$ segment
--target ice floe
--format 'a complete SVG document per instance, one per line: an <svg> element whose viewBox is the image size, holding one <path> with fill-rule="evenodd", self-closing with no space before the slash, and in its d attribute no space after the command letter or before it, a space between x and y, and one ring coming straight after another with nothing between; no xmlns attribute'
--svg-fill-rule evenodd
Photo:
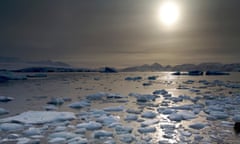
<svg viewBox="0 0 240 144"><path fill-rule="evenodd" d="M118 125L120 126L116 126L115 130L117 134L124 134L131 133L133 129L132 127L124 126Z"/></svg>
<svg viewBox="0 0 240 144"><path fill-rule="evenodd" d="M123 111L125 108L124 106L114 106L112 107L108 107L103 109L104 111L111 112Z"/></svg>
<svg viewBox="0 0 240 144"><path fill-rule="evenodd" d="M9 111L3 108L0 108L0 115L4 115L9 113Z"/></svg>
<svg viewBox="0 0 240 144"><path fill-rule="evenodd" d="M8 102L14 100L14 98L6 96L0 96L0 102Z"/></svg>
<svg viewBox="0 0 240 144"><path fill-rule="evenodd" d="M102 130L96 130L98 131L94 131L93 136L93 137L98 139L104 137L113 137L113 133L108 131Z"/></svg>
<svg viewBox="0 0 240 144"><path fill-rule="evenodd" d="M145 111L147 112L143 112L141 116L145 118L155 118L157 114L155 112L149 111Z"/></svg>
<svg viewBox="0 0 240 144"><path fill-rule="evenodd" d="M24 129L24 126L22 124L12 123L3 123L1 124L0 125L0 130L5 131L16 131Z"/></svg>
<svg viewBox="0 0 240 144"><path fill-rule="evenodd" d="M142 127L138 129L138 132L143 133L152 133L156 131L156 128L154 127Z"/></svg>
<svg viewBox="0 0 240 144"><path fill-rule="evenodd" d="M198 129L198 130L203 128L207 125L203 123L194 123L196 124L192 124L188 126L193 129Z"/></svg>
<svg viewBox="0 0 240 144"><path fill-rule="evenodd" d="M91 102L87 100L83 100L81 101L72 103L68 105L70 107L76 109L84 108L91 105Z"/></svg>
<svg viewBox="0 0 240 144"><path fill-rule="evenodd" d="M134 114L127 114L124 120L127 121L136 121L138 119L138 115Z"/></svg>
<svg viewBox="0 0 240 144"><path fill-rule="evenodd" d="M88 130L94 130L101 129L102 128L102 124L97 122L91 121L87 123L81 123L76 126L78 128L86 128Z"/></svg>
<svg viewBox="0 0 240 144"><path fill-rule="evenodd" d="M7 122L13 122L11 121L17 122L31 124L39 124L52 122L59 121L71 120L76 118L74 113L70 112L63 112L45 111L29 111L20 114L16 116L6 118L2 119L0 119L0 123Z"/></svg>

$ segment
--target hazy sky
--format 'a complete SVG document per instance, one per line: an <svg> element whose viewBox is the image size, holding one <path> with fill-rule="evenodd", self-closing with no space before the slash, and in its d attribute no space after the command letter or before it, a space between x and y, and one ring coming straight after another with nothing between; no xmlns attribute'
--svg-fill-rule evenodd
<svg viewBox="0 0 240 144"><path fill-rule="evenodd" d="M5 57L17 57L30 60L44 60L49 59L63 61L76 66L89 66L89 67L106 65L119 67L158 62L164 65L171 64L211 62L220 62L224 63L239 62L240 50L240 16L239 12L240 0L175 0L179 6L180 12L179 20L171 26L165 26L160 22L158 14L159 8L164 0L0 0L0 56Z"/></svg>

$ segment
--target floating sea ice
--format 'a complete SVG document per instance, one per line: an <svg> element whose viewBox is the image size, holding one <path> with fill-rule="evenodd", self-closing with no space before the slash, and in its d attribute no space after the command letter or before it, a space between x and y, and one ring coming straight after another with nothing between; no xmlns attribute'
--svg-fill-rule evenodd
<svg viewBox="0 0 240 144"><path fill-rule="evenodd" d="M113 133L108 131L102 130L96 130L98 131L94 131L93 136L93 137L98 139L104 137L113 137Z"/></svg>
<svg viewBox="0 0 240 144"><path fill-rule="evenodd" d="M132 127L122 126L121 127L120 125L116 127L115 130L117 134L124 134L131 133L133 129Z"/></svg>
<svg viewBox="0 0 240 144"><path fill-rule="evenodd" d="M0 130L5 131L16 131L21 130L25 127L21 124L13 123L3 123L1 124L0 125Z"/></svg>
<svg viewBox="0 0 240 144"><path fill-rule="evenodd" d="M76 129L75 132L77 134L85 134L87 130L85 129L87 128L79 128L81 129Z"/></svg>
<svg viewBox="0 0 240 144"><path fill-rule="evenodd" d="M33 140L32 142L30 138L22 137L23 138L19 138L17 144L26 144L34 142Z"/></svg>
<svg viewBox="0 0 240 144"><path fill-rule="evenodd" d="M181 111L176 113L179 115L181 115L183 120L187 120L196 118L195 114L193 112L189 111Z"/></svg>
<svg viewBox="0 0 240 144"><path fill-rule="evenodd" d="M112 106L114 107L109 107L102 109L105 111L110 112L114 112L123 111L125 107L123 106Z"/></svg>
<svg viewBox="0 0 240 144"><path fill-rule="evenodd" d="M159 77L157 76L150 76L149 75L148 80L155 80Z"/></svg>
<svg viewBox="0 0 240 144"><path fill-rule="evenodd" d="M130 143L134 141L135 140L135 136L131 134L121 134L123 135L119 135L120 142L121 141L126 143Z"/></svg>
<svg viewBox="0 0 240 144"><path fill-rule="evenodd" d="M149 111L145 111L147 112L144 112L141 116L145 118L155 118L157 114L155 112Z"/></svg>
<svg viewBox="0 0 240 144"><path fill-rule="evenodd" d="M65 144L67 142L65 138L59 137L55 137L57 138L50 139L48 142L48 143L53 144Z"/></svg>
<svg viewBox="0 0 240 144"><path fill-rule="evenodd" d="M179 121L183 120L183 118L181 114L173 113L169 115L168 118L172 121Z"/></svg>
<svg viewBox="0 0 240 144"><path fill-rule="evenodd" d="M216 119L227 119L229 116L227 113L218 111L210 111L210 114L208 114Z"/></svg>
<svg viewBox="0 0 240 144"><path fill-rule="evenodd" d="M7 136L8 139L13 140L20 138L20 135L18 134L11 134Z"/></svg>
<svg viewBox="0 0 240 144"><path fill-rule="evenodd" d="M6 118L2 119L0 119L0 122L9 122L13 121L22 123L31 124L40 124L59 121L71 120L76 118L74 113L70 112L63 112L45 111L29 111L20 114L16 116Z"/></svg>
<svg viewBox="0 0 240 144"><path fill-rule="evenodd" d="M129 96L132 96L136 98L137 100L137 102L142 102L155 101L155 99L159 97L159 96L148 94L143 94L133 93L129 93Z"/></svg>
<svg viewBox="0 0 240 144"><path fill-rule="evenodd" d="M0 115L4 115L9 113L9 111L5 110L7 109L1 108L0 109Z"/></svg>
<svg viewBox="0 0 240 144"><path fill-rule="evenodd" d="M115 144L117 143L113 140L111 139L106 141L102 144Z"/></svg>
<svg viewBox="0 0 240 144"><path fill-rule="evenodd" d="M54 111L58 109L55 105L47 105L43 107L46 111Z"/></svg>
<svg viewBox="0 0 240 144"><path fill-rule="evenodd" d="M103 97L108 95L108 93L102 92L97 92L99 93L91 94L85 97L89 100L102 100Z"/></svg>
<svg viewBox="0 0 240 144"><path fill-rule="evenodd" d="M168 116L169 119L173 121L176 121L187 120L196 118L195 114L193 112L187 111L181 111L179 112L173 113Z"/></svg>
<svg viewBox="0 0 240 144"><path fill-rule="evenodd" d="M240 115L234 115L232 119L234 122L240 122Z"/></svg>
<svg viewBox="0 0 240 144"><path fill-rule="evenodd" d="M52 99L48 102L47 103L47 104L56 105L62 105L64 102L63 98L50 98Z"/></svg>
<svg viewBox="0 0 240 144"><path fill-rule="evenodd" d="M175 136L174 135L173 133L165 133L163 136L164 138L171 139Z"/></svg>
<svg viewBox="0 0 240 144"><path fill-rule="evenodd" d="M141 114L142 110L138 109L127 109L127 111L126 112L134 114Z"/></svg>
<svg viewBox="0 0 240 144"><path fill-rule="evenodd" d="M168 94L168 91L167 91L163 89L159 90L155 90L153 93L153 94L158 95L164 95Z"/></svg>
<svg viewBox="0 0 240 144"><path fill-rule="evenodd" d="M146 120L143 122L141 124L142 127L150 126L158 123L160 121L157 119L149 119L151 120Z"/></svg>
<svg viewBox="0 0 240 144"><path fill-rule="evenodd" d="M43 132L38 128L36 128L30 127L30 128L24 131L23 133L27 136L30 136L39 135Z"/></svg>
<svg viewBox="0 0 240 144"><path fill-rule="evenodd" d="M130 114L126 115L126 116L124 120L127 121L134 121L138 119L138 115L134 114Z"/></svg>
<svg viewBox="0 0 240 144"><path fill-rule="evenodd" d="M138 129L138 132L143 133L151 133L156 131L156 128L154 127L142 127Z"/></svg>
<svg viewBox="0 0 240 144"><path fill-rule="evenodd" d="M126 77L125 80L131 81L135 81L140 80L143 78L139 76L136 77Z"/></svg>
<svg viewBox="0 0 240 144"><path fill-rule="evenodd" d="M87 113L96 118L101 116L109 114L106 112L107 111L96 109L94 109L89 112L91 113Z"/></svg>
<svg viewBox="0 0 240 144"><path fill-rule="evenodd" d="M102 128L102 124L97 122L89 121L91 122L86 123L82 123L77 125L76 127L79 128L86 128L88 130L94 130L101 129Z"/></svg>
<svg viewBox="0 0 240 144"><path fill-rule="evenodd" d="M65 126L58 126L53 130L56 132L64 131L68 128Z"/></svg>
<svg viewBox="0 0 240 144"><path fill-rule="evenodd" d="M195 141L199 141L203 139L204 137L200 135L195 135L194 138Z"/></svg>
<svg viewBox="0 0 240 144"><path fill-rule="evenodd" d="M200 123L196 123L188 126L193 129L198 129L198 130L203 128L207 125L206 124Z"/></svg>
<svg viewBox="0 0 240 144"><path fill-rule="evenodd" d="M126 96L123 96L119 94L112 93L108 93L106 96L107 99L117 99L126 98Z"/></svg>
<svg viewBox="0 0 240 144"><path fill-rule="evenodd" d="M115 123L119 122L120 118L119 116L115 116L111 115L110 116L102 115L104 116L99 117L96 121L101 123L105 125L106 126L108 126L114 123Z"/></svg>
<svg viewBox="0 0 240 144"><path fill-rule="evenodd" d="M0 96L0 102L8 102L14 100L14 98L5 96Z"/></svg>
<svg viewBox="0 0 240 144"><path fill-rule="evenodd" d="M71 139L70 139L66 142L69 144L88 144L88 140L85 138L83 138L79 136L80 137L75 137Z"/></svg>
<svg viewBox="0 0 240 144"><path fill-rule="evenodd" d="M184 100L180 97L171 97L168 99L174 102L174 103L181 102Z"/></svg>
<svg viewBox="0 0 240 144"><path fill-rule="evenodd" d="M174 112L175 112L175 110L169 109L163 109L160 108L159 107L158 112L163 114L166 115L170 114Z"/></svg>
<svg viewBox="0 0 240 144"><path fill-rule="evenodd" d="M179 131L182 136L189 137L193 134L192 133L188 131L185 130L181 130Z"/></svg>
<svg viewBox="0 0 240 144"><path fill-rule="evenodd" d="M73 103L68 105L69 107L77 109L83 108L91 105L90 101L86 100L81 100L83 101L75 102Z"/></svg>
<svg viewBox="0 0 240 144"><path fill-rule="evenodd" d="M73 138L77 136L75 133L67 132L55 132L57 133L53 133L49 135L49 139L60 138L69 139Z"/></svg>

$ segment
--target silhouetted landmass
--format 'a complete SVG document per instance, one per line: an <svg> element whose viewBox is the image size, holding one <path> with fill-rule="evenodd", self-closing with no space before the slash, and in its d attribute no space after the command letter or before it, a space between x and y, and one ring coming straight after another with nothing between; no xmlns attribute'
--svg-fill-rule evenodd
<svg viewBox="0 0 240 144"><path fill-rule="evenodd" d="M146 65L130 67L122 69L121 71L126 72L131 72L138 71L142 72L147 71L202 71L219 72L223 71L228 72L239 72L240 70L240 63L227 64L215 63L202 63L197 65L193 64L185 64L173 66L167 65L169 66L163 66L159 64L155 63L151 65L144 64Z"/></svg>

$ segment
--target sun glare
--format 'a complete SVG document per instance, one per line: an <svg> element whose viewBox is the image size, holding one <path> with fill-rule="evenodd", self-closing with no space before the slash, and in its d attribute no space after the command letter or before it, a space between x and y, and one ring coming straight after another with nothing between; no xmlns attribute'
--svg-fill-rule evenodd
<svg viewBox="0 0 240 144"><path fill-rule="evenodd" d="M166 2L165 2L161 5L159 11L159 15L158 13L161 22L165 25L169 26L174 24L175 23L176 23L179 18L179 14L180 14L178 5L176 5L178 4L172 1L168 1Z"/></svg>

